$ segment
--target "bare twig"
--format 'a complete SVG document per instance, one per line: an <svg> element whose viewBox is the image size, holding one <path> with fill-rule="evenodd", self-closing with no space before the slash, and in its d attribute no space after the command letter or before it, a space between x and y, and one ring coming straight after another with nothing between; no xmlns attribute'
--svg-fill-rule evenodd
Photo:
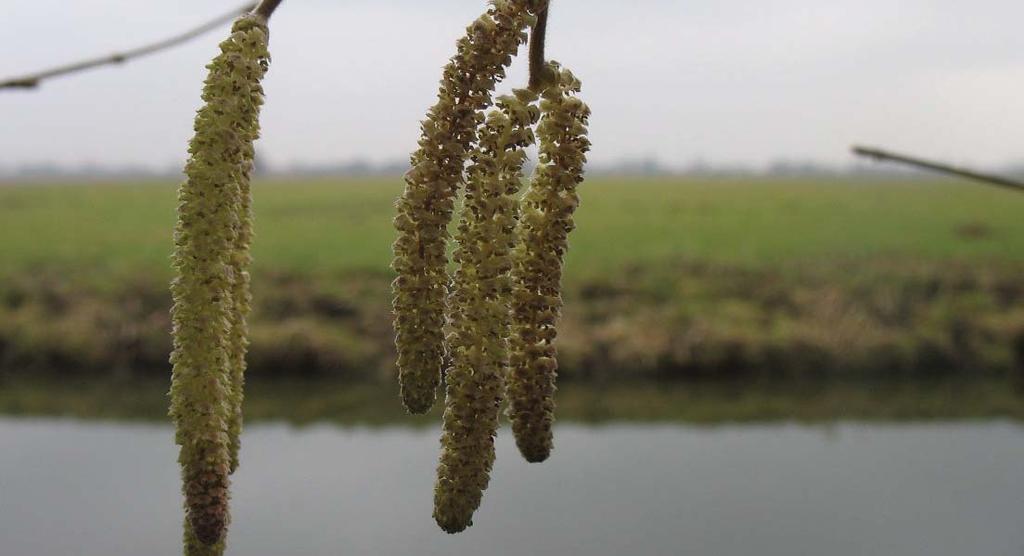
<svg viewBox="0 0 1024 556"><path fill-rule="evenodd" d="M537 14L537 20L531 33L529 49L529 78L528 87L535 92L540 92L547 80L547 62L545 53L546 33L549 9L549 2L545 2Z"/></svg>
<svg viewBox="0 0 1024 556"><path fill-rule="evenodd" d="M267 18L282 0L265 0L258 6L254 3L250 3L235 9L185 33L152 44L115 54L66 65L29 75L0 81L0 89L33 89L38 87L42 81L47 79L107 65L120 64L132 59L155 53L184 43L220 26L234 19L240 15L253 11Z"/></svg>
<svg viewBox="0 0 1024 556"><path fill-rule="evenodd" d="M283 0L262 0L252 13L261 16L268 21Z"/></svg>
<svg viewBox="0 0 1024 556"><path fill-rule="evenodd" d="M1024 183L1009 178L988 174L981 173L966 169L889 152L879 149L856 146L852 150L857 155L880 161L893 161L915 167L964 178L1018 191L1024 191Z"/></svg>

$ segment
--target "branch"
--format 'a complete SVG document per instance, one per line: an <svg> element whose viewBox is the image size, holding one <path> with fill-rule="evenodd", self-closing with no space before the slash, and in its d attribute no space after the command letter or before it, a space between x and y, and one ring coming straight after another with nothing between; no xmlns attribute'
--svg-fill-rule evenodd
<svg viewBox="0 0 1024 556"><path fill-rule="evenodd" d="M1009 178L981 173L940 163L920 159L888 152L880 149L854 146L852 150L857 155L880 161L892 161L915 167L955 176L1019 191L1024 191L1024 183Z"/></svg>
<svg viewBox="0 0 1024 556"><path fill-rule="evenodd" d="M43 80L74 73L106 65L120 64L132 59L155 53L184 43L218 27L232 20L241 15L256 9L256 13L268 17L282 0L264 0L257 8L255 3L250 3L231 11L180 35L141 47L115 54L58 67L30 75L0 81L0 89L33 89L38 87Z"/></svg>
<svg viewBox="0 0 1024 556"><path fill-rule="evenodd" d="M529 49L529 77L528 88L539 93L544 88L549 76L547 76L548 71L545 53L546 34L549 9L549 3L545 2L538 12L536 22L531 33Z"/></svg>
<svg viewBox="0 0 1024 556"><path fill-rule="evenodd" d="M258 6L253 11L254 14L263 17L266 21L270 18L283 0L262 0Z"/></svg>

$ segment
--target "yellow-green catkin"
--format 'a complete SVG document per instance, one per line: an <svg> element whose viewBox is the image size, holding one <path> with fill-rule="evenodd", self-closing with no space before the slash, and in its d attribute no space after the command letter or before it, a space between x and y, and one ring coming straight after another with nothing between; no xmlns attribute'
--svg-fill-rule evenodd
<svg viewBox="0 0 1024 556"><path fill-rule="evenodd" d="M229 360L231 371L231 402L232 414L229 426L231 465L231 473L237 469L243 418L242 407L244 396L244 375L246 368L246 357L249 345L247 320L251 312L251 282L249 270L252 261L251 248L253 237L253 204L251 186L251 178L255 163L254 143L259 137L259 113L264 101L264 91L259 80L249 84L248 90L250 102L241 104L242 118L237 132L248 137L243 146L243 161L238 174L239 198L234 248L230 261L232 277L232 301L234 309L232 313ZM250 71L264 75L269 65L269 54L266 49L266 39L264 35L261 54L257 59L262 68L251 67Z"/></svg>
<svg viewBox="0 0 1024 556"><path fill-rule="evenodd" d="M266 21L258 16L245 16L234 24L231 36L220 45L221 53L210 63L202 97L205 103L197 114L186 169L187 180L180 189L173 264L177 275L171 286L174 302L172 313L174 343L170 414L175 422L186 507L186 554L215 554L221 551L228 521L229 477L237 444L241 387L234 361L239 354L244 360L244 316L248 303L247 283L240 274L248 263L247 244L251 230L248 211L248 178L252 161L252 142L258 133L258 113L263 94L259 84L268 66Z"/></svg>
<svg viewBox="0 0 1024 556"><path fill-rule="evenodd" d="M458 245L453 255L457 265L449 307L451 330L448 340L451 351L451 366L447 374L446 406L443 419L442 449L435 492L434 519L445 532L457 533L471 525L473 514L480 504L495 457L494 442L508 365L508 341L511 319L508 302L511 291L512 252L518 215L518 195L522 182L522 168L527 155L523 149L534 142L532 127L540 116L535 93L519 89L514 96L501 97L479 131L479 143L471 155L472 164L468 170L464 210L457 234Z"/></svg>
<svg viewBox="0 0 1024 556"><path fill-rule="evenodd" d="M402 400L411 413L426 413L434 403L445 357L444 332L445 301L449 284L446 249L455 199L462 181L467 156L476 140L476 130L483 120L482 110L491 104L493 88L505 75L505 69L526 39L525 29L533 22L538 0L494 0L487 12L468 27L466 36L458 41L456 54L445 68L437 101L421 125L422 134L418 149L411 157L411 170L405 175L406 188L397 202L398 213L394 223L399 235L394 247L393 269L399 274L393 285L397 358Z"/></svg>
<svg viewBox="0 0 1024 556"><path fill-rule="evenodd" d="M574 228L573 214L579 203L577 187L583 180L584 167L590 144L586 136L590 109L579 99L580 83L569 71L551 62L550 67L554 81L542 94L541 107L542 115L537 131L539 145L539 163L528 189L521 201L521 213L514 256L512 305L513 321L510 349L510 374L508 379L509 415L518 447L525 460L540 463L549 457L553 446L554 399L557 364L554 342L557 334L556 327L562 306L561 280L564 257L568 247L567 237Z"/></svg>

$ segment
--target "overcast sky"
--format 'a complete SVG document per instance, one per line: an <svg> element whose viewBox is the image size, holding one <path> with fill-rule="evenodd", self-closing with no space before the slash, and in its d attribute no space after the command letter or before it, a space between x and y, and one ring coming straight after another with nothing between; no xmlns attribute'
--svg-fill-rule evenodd
<svg viewBox="0 0 1024 556"><path fill-rule="evenodd" d="M593 162L605 163L651 156L678 167L699 158L714 163L764 164L779 157L845 164L850 143L864 142L962 162L993 166L1024 160L1024 1L1010 0L553 0L548 54L571 67L583 79L586 99L592 107ZM466 25L484 9L483 0L286 0L274 18L261 150L272 164L341 162L359 158L382 161L404 158L416 143L419 119L434 99L441 69ZM182 161L205 70L227 28L182 47L128 64L49 81L35 92L0 91L0 167L40 162L169 165ZM0 0L0 78L25 73L92 55L105 54L176 33L234 7L239 0ZM502 89L525 82L521 60Z"/></svg>

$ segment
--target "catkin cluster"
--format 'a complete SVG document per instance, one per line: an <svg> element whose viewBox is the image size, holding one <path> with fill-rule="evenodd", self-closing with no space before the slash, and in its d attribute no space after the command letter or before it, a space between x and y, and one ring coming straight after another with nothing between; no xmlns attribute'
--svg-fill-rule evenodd
<svg viewBox="0 0 1024 556"><path fill-rule="evenodd" d="M584 167L590 144L586 136L590 109L579 99L580 81L570 72L551 62L548 68L555 82L545 89L541 103L542 116L537 131L539 143L539 164L522 202L512 274L514 285L511 304L514 320L511 339L510 374L508 382L509 414L518 448L525 459L531 462L541 462L549 457L552 447L552 431L557 363L554 343L557 333L556 327L562 305L560 292L563 263L568 246L567 236L574 229L573 214L580 203L576 188L583 180Z"/></svg>
<svg viewBox="0 0 1024 556"><path fill-rule="evenodd" d="M580 83L571 72L544 58L549 0L494 0L488 13L472 24L445 72L438 103L422 124L423 134L406 178L406 189L397 204L395 258L394 306L399 373L404 404L414 414L429 411L442 375L446 380L446 398L434 503L434 518L443 530L454 534L468 528L487 488L495 456L494 442L503 398L510 397L509 413L521 453L530 462L544 461L551 452L556 370L555 329L562 305L560 289L563 262L586 159L589 109L579 98ZM525 39L530 38L530 87L499 98L494 109L487 113L493 88ZM466 191L453 254L456 269L450 285L447 270L448 228L462 182ZM526 150L540 138L539 166L525 195L520 199ZM531 26L529 38L522 30Z"/></svg>
<svg viewBox="0 0 1024 556"><path fill-rule="evenodd" d="M267 20L251 14L236 21L230 37L219 45L221 52L207 67L209 71L202 95L205 104L197 113L185 171L188 179L180 188L173 265L177 273L171 287L174 303L172 314L174 345L170 413L176 425L176 441L180 446L179 460L183 475L186 515L185 554L220 554L223 550L223 540L228 521L229 476L237 465L238 441L241 425L242 378L247 344L246 321L250 303L248 268L252 230L249 180L253 163L253 142L259 134L258 114L264 97L260 83L269 65Z"/></svg>
<svg viewBox="0 0 1024 556"><path fill-rule="evenodd" d="M476 130L483 122L482 111L492 103L492 93L497 82L505 77L505 69L526 39L525 29L534 21L539 0L494 0L488 11L468 27L466 35L458 41L457 52L444 69L437 102L429 111L421 126L422 135L418 149L411 157L411 170L405 175L406 188L397 203L398 213L394 223L399 235L394 247L393 267L399 276L393 283L396 339L401 395L406 408L413 413L426 413L434 403L446 354L443 329L449 281L446 250L455 201L464 173L467 156L476 140Z"/></svg>
<svg viewBox="0 0 1024 556"><path fill-rule="evenodd" d="M445 532L456 533L471 525L473 512L479 507L494 459L494 442L508 365L508 343L511 321L507 300L512 291L511 270L518 209L517 195L521 187L523 165L526 159L524 148L534 143L533 126L541 115L535 103L537 95L527 90L517 90L514 96L501 97L480 128L478 143L471 155L472 163L468 169L464 209L456 238L459 243L453 254L457 267L449 305L451 365L447 372L447 395L443 423L442 450L435 493L435 519Z"/></svg>

